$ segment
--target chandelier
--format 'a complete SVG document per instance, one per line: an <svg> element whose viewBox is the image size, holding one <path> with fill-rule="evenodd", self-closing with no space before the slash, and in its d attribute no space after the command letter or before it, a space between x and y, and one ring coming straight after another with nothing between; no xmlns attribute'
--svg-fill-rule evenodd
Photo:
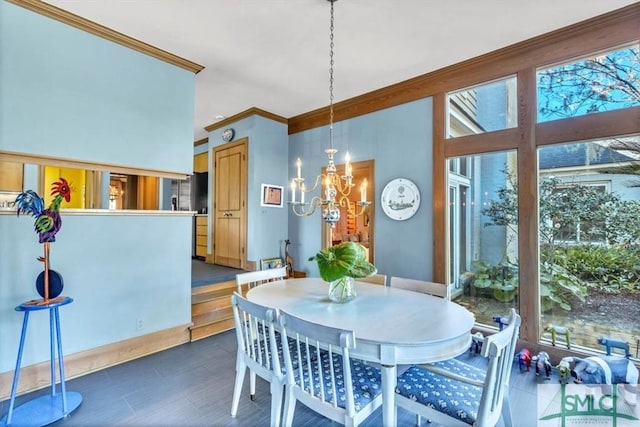
<svg viewBox="0 0 640 427"><path fill-rule="evenodd" d="M340 207L346 208L349 215L356 216L362 215L371 203L367 201L367 182L365 178L360 186L360 201L352 203L350 199L352 188L356 185L353 181L352 170L349 153L345 153L344 175L339 175L334 161L334 157L338 150L334 149L333 142L333 87L334 7L334 0L327 0L331 3L330 12L330 58L329 81L329 148L325 149L328 160L324 173L319 174L311 188L307 188L301 174L301 158L296 159L297 176L292 179L290 186L291 190L291 199L289 203L294 213L298 216L308 216L313 214L319 206L322 206L322 216L325 222L333 228L340 218ZM305 203L305 195L314 192L321 185L321 195L313 197L309 203ZM361 209L356 213L355 204ZM297 200L297 192L300 192L300 200Z"/></svg>

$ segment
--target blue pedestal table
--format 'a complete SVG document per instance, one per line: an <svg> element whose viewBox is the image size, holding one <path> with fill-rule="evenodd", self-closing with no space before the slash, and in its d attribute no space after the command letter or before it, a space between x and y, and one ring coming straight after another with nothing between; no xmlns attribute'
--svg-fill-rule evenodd
<svg viewBox="0 0 640 427"><path fill-rule="evenodd" d="M74 300L69 297L59 297L46 304L41 301L28 301L17 306L14 310L24 312L24 316L20 341L13 381L8 413L0 421L0 426L43 426L54 422L66 416L77 408L82 401L82 396L76 392L67 392L65 384L64 365L60 330L59 307L70 304ZM29 316L32 311L40 311L49 309L50 321L50 356L51 390L50 394L36 398L25 403L14 409L15 399L21 366L21 362ZM60 383L60 392L56 392L55 357L56 346L57 346Z"/></svg>

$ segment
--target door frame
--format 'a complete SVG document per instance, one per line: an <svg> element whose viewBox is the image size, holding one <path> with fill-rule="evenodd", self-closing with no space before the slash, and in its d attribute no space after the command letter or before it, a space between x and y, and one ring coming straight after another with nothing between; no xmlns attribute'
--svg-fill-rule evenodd
<svg viewBox="0 0 640 427"><path fill-rule="evenodd" d="M215 258L215 246L216 204L216 158L217 152L233 148L244 145L244 155L241 180L244 182L244 186L240 189L241 193L241 207L244 217L242 224L241 239L242 248L241 255L241 264L240 268L246 270L248 265L247 256L247 238L248 216L247 198L248 190L248 165L249 141L248 136L235 141L213 147L211 155L211 165L212 169L211 178L211 185L212 191L210 195L212 208L210 213L211 219L211 231L208 237L208 244L211 249L209 262L214 264Z"/></svg>
<svg viewBox="0 0 640 427"><path fill-rule="evenodd" d="M376 193L375 188L375 160L371 159L351 163L353 176L364 177L367 179L367 200L372 203L368 206L369 223L368 227L369 235L369 252L370 256L369 261L374 264L375 258L375 208L376 202L375 197ZM321 236L322 248L325 249L332 246L330 227L322 218L320 214L321 228ZM344 164L335 164L338 169L344 170ZM357 191L357 187L353 187L351 191ZM323 168L322 173L325 173L325 168ZM359 181L356 185L360 185Z"/></svg>

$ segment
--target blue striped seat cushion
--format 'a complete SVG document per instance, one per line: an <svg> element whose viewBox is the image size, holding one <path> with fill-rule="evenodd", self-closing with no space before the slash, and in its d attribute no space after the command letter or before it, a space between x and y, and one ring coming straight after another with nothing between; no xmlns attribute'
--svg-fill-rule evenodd
<svg viewBox="0 0 640 427"><path fill-rule="evenodd" d="M358 412L382 393L381 380L381 374L379 369L357 359L351 359L352 385L354 392L354 404L356 412ZM333 354L333 361L336 379L337 407L346 408L346 394L342 367L343 359L341 355L337 354ZM333 397L333 392L330 386L330 371L329 354L323 351L321 354L322 360L321 366L324 383L325 402L331 402ZM314 378L314 396L320 398L320 387L318 367L318 363L312 363L312 371ZM308 377L305 374L304 389L308 392L310 388ZM300 384L299 370L295 370L296 383Z"/></svg>
<svg viewBox="0 0 640 427"><path fill-rule="evenodd" d="M460 420L471 425L475 423L482 393L482 388L465 383L457 380L451 379L417 366L412 366L398 377L396 393ZM464 377L484 381L485 372L456 359L452 359L435 363L433 365Z"/></svg>

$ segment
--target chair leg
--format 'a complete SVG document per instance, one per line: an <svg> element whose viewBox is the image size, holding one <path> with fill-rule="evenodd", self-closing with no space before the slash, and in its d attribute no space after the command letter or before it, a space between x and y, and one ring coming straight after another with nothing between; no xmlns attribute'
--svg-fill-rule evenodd
<svg viewBox="0 0 640 427"><path fill-rule="evenodd" d="M254 371L250 370L250 398L253 402L255 400L256 386L256 375Z"/></svg>
<svg viewBox="0 0 640 427"><path fill-rule="evenodd" d="M236 374L232 404L231 416L234 417L236 416L239 403L240 396L246 371L246 364L240 359L237 364L236 370Z"/></svg>
<svg viewBox="0 0 640 427"><path fill-rule="evenodd" d="M296 402L296 400L292 390L287 386L285 386L284 402L283 419L282 425L285 427L291 427L293 420Z"/></svg>
<svg viewBox="0 0 640 427"><path fill-rule="evenodd" d="M271 416L270 427L280 427L280 421L282 408L283 390L283 384L279 383L276 381L272 381L270 384L271 398Z"/></svg>

